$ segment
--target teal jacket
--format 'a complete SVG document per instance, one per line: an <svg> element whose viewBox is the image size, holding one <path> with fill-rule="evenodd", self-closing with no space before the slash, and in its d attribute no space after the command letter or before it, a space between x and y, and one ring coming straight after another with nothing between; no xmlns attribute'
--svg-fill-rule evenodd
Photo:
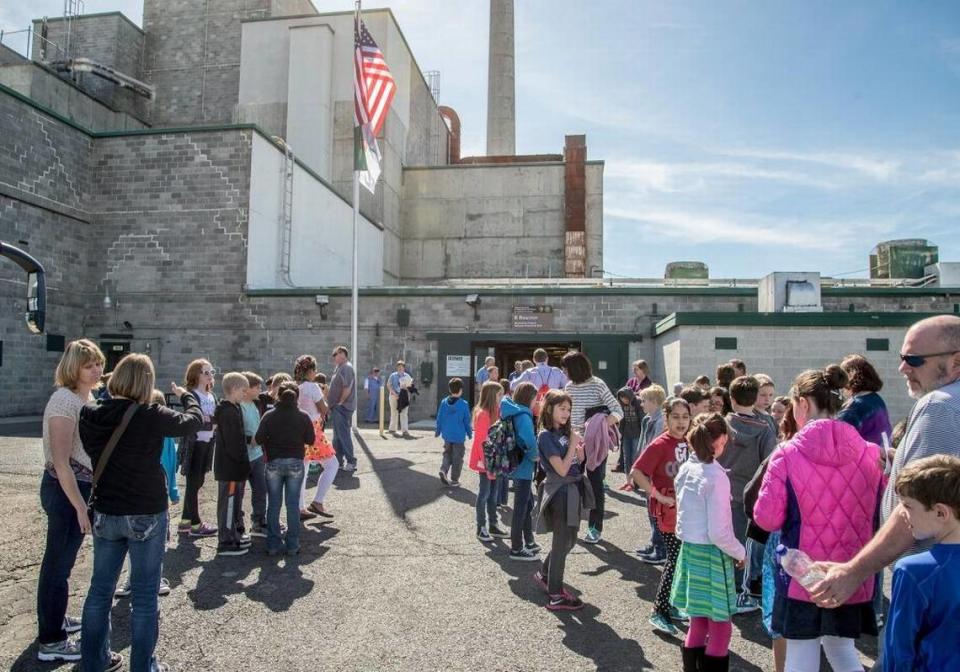
<svg viewBox="0 0 960 672"><path fill-rule="evenodd" d="M515 470L510 474L510 478L524 480L533 480L535 464L538 458L538 448L534 428L534 423L531 408L515 403L511 398L504 397L500 405L500 418L513 420L514 433L519 446L523 449L524 457L522 461Z"/></svg>

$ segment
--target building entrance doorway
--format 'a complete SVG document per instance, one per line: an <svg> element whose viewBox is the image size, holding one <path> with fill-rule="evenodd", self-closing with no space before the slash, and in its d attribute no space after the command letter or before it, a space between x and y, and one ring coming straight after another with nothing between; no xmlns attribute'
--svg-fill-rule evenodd
<svg viewBox="0 0 960 672"><path fill-rule="evenodd" d="M472 344L473 355L472 360L474 373L480 369L484 364L486 357L491 356L495 358L501 379L508 378L514 370L514 362L533 359L533 350L541 347L548 352L548 362L551 366L560 367L562 358L568 351L581 349L581 342L573 340L562 341L533 341L523 342L501 341L486 341L476 342ZM475 401L476 388L471 391L473 397L471 404Z"/></svg>

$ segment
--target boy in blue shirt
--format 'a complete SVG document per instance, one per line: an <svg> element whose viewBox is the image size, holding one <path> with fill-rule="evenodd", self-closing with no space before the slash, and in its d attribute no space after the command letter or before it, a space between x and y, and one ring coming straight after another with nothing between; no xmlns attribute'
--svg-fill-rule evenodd
<svg viewBox="0 0 960 672"><path fill-rule="evenodd" d="M445 486L460 487L459 479L462 469L465 450L465 440L472 437L472 430L469 404L462 398L463 384L461 378L452 378L448 385L450 395L440 403L436 418L436 435L444 439L444 452L439 477Z"/></svg>
<svg viewBox="0 0 960 672"><path fill-rule="evenodd" d="M937 455L914 461L901 471L895 486L906 518L917 541L931 540L935 544L929 551L905 557L896 564L893 576L890 614L885 631L883 655L883 672L942 672L960 670L960 651L956 645L960 636L960 512L960 458L946 455Z"/></svg>

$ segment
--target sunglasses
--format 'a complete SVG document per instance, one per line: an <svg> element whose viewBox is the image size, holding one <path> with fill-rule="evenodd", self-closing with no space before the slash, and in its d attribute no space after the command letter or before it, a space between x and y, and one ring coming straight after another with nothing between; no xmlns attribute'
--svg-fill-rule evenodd
<svg viewBox="0 0 960 672"><path fill-rule="evenodd" d="M900 360L912 368L918 368L923 366L928 358L955 354L959 351L948 351L946 352L934 353L923 355L899 353Z"/></svg>

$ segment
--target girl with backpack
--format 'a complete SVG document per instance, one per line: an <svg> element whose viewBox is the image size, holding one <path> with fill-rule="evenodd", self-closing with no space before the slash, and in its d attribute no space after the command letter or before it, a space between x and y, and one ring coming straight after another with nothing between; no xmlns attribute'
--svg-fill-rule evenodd
<svg viewBox="0 0 960 672"><path fill-rule="evenodd" d="M479 485L476 504L476 535L478 540L485 543L491 542L496 538L507 538L509 533L501 529L498 524L497 508L496 475L493 470L487 471L484 459L483 444L487 439L491 425L499 420L501 399L505 397L500 382L488 381L481 386L479 400L473 412L473 422L474 436L468 463L469 468L479 473Z"/></svg>
<svg viewBox="0 0 960 672"><path fill-rule="evenodd" d="M745 547L737 538L734 532L730 507L731 490L730 481L724 468L716 461L725 451L729 432L727 423L721 414L699 415L685 438L692 451L687 461L681 465L675 481L677 509L676 535L682 542L670 597L671 605L690 614L690 623L684 644L681 648L684 672L728 670L729 666L729 644L732 632L731 616L737 612L737 594L734 581L734 564L743 566L746 556Z"/></svg>
<svg viewBox="0 0 960 672"><path fill-rule="evenodd" d="M636 486L646 492L649 509L656 520L667 554L650 621L655 630L675 636L680 632L672 622L669 600L675 567L682 544L675 534L677 517L674 479L688 456L688 445L685 438L691 422L689 403L679 397L669 397L663 405L667 431L651 442L634 464L630 475Z"/></svg>
<svg viewBox="0 0 960 672"><path fill-rule="evenodd" d="M538 459L538 452L531 407L536 397L537 389L532 383L524 382L517 386L511 399L503 398L500 403L500 416L503 420L512 422L516 445L522 452L522 458L514 471L508 477L513 480L515 488L513 514L511 525L511 547L510 558L514 560L533 561L539 560L540 546L536 543L533 532L532 515L533 507L532 484L535 465Z"/></svg>
<svg viewBox="0 0 960 672"><path fill-rule="evenodd" d="M790 393L792 414L800 431L771 455L753 512L755 522L766 531L780 530L781 545L803 551L814 561L848 562L872 539L883 479L880 447L865 441L853 426L835 418L842 405L841 390L849 384L846 373L837 365L821 370L807 370L796 378ZM861 634L878 634L872 602L874 577L865 581L845 603L825 608L817 606L799 580L791 579L782 570L778 573L772 625L786 640L786 670L819 670L821 646L834 671L845 672L861 669L855 643Z"/></svg>
<svg viewBox="0 0 960 672"><path fill-rule="evenodd" d="M583 472L584 454L583 442L572 431L570 423L572 400L565 392L549 391L546 396L540 418L541 429L537 441L541 463L546 475L539 492L539 512L537 518L537 533L552 532L551 549L534 579L549 594L547 609L553 611L576 610L583 608L583 602L563 588L563 578L567 556L576 543L581 519L586 519L593 504L593 491Z"/></svg>

